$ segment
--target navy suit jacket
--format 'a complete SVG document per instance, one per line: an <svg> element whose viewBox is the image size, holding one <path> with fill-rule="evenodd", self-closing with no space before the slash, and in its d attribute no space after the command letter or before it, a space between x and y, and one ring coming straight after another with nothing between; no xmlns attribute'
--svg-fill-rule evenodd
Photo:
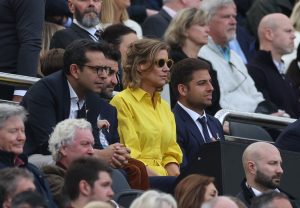
<svg viewBox="0 0 300 208"><path fill-rule="evenodd" d="M201 133L197 126L193 120L185 110L177 103L176 104L173 109L174 117L175 115L176 124L177 138L177 142L180 146L183 153L183 160L181 168L183 170L187 168L188 164L194 160L198 156L200 151L201 151L201 147L205 142ZM225 140L222 126L220 122L215 118L207 114L206 115L207 119L207 123L212 135L216 139Z"/></svg>
<svg viewBox="0 0 300 208"><path fill-rule="evenodd" d="M162 39L164 34L172 19L172 17L163 9L161 9L157 14L147 17L142 25L143 35L149 38L157 38Z"/></svg>
<svg viewBox="0 0 300 208"><path fill-rule="evenodd" d="M276 145L279 149L292 151L299 152L300 152L300 119L298 119L298 120L291 124L282 131L282 132L276 140Z"/></svg>
<svg viewBox="0 0 300 208"><path fill-rule="evenodd" d="M50 49L55 48L60 48L65 49L69 44L78 39L88 39L93 40L93 39L87 31L81 28L77 25L73 23L72 23L70 27L59 31L55 32L51 39L50 45Z"/></svg>
<svg viewBox="0 0 300 208"><path fill-rule="evenodd" d="M49 154L48 145L49 136L57 123L69 117L70 109L70 95L66 77L63 71L58 71L42 79L32 86L23 99L21 105L23 105L29 113L25 131L27 139L24 148L25 153L30 154L28 155L37 153L42 154ZM115 108L106 102L100 99L99 95L92 92L86 94L85 100L87 113L86 118L92 125L93 131L93 135L95 139L95 148L102 149L99 139L99 131L97 127L97 118L100 113L102 119L107 119L110 124L109 132L105 130L103 132L110 145L111 144L119 141L119 136L117 130L118 123L117 122L117 112Z"/></svg>

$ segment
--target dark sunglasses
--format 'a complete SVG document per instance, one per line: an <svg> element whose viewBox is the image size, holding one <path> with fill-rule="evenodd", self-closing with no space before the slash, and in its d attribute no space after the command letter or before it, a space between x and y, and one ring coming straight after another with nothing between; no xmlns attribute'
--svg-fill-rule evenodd
<svg viewBox="0 0 300 208"><path fill-rule="evenodd" d="M159 67L161 67L165 66L165 63L169 69L170 68L171 68L174 62L172 59L166 59L168 60L164 59L157 59L159 60L155 60L155 64Z"/></svg>
<svg viewBox="0 0 300 208"><path fill-rule="evenodd" d="M114 71L111 67L107 66L98 66L84 65L80 65L83 66L87 67L89 68L95 71L96 71L97 74L99 75L99 74L104 72L109 75Z"/></svg>

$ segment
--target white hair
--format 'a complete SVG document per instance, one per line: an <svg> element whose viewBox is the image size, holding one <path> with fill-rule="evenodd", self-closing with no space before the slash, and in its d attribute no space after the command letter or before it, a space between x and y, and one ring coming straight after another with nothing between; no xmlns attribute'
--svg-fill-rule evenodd
<svg viewBox="0 0 300 208"><path fill-rule="evenodd" d="M54 161L59 161L60 159L60 149L62 145L66 145L70 144L74 141L74 137L76 129L92 129L91 124L87 121L84 119L67 119L58 123L54 129L54 130L51 135L49 141L49 149L52 155Z"/></svg>
<svg viewBox="0 0 300 208"><path fill-rule="evenodd" d="M201 9L202 9L207 12L208 16L208 21L210 21L213 16L214 16L217 11L218 10L223 7L228 5L235 4L233 0L203 0L201 4Z"/></svg>
<svg viewBox="0 0 300 208"><path fill-rule="evenodd" d="M26 110L22 106L15 104L0 103L0 127L1 129L8 118L16 116L19 117L23 120L23 123L26 119L27 114Z"/></svg>

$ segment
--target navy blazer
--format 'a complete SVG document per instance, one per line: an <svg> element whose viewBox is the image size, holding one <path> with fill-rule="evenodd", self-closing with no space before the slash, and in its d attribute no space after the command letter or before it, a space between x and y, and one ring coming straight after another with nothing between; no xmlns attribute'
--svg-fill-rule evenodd
<svg viewBox="0 0 300 208"><path fill-rule="evenodd" d="M72 23L70 27L62 30L55 32L51 39L50 44L50 49L55 48L60 48L65 49L69 44L78 39L88 39L93 40L93 39L90 34L85 30L81 28L77 25L73 23Z"/></svg>
<svg viewBox="0 0 300 208"><path fill-rule="evenodd" d="M70 94L66 76L63 71L58 71L42 79L32 86L23 98L21 104L25 107L29 114L25 129L26 137L27 138L25 143L24 150L29 155L38 153L41 154L49 154L48 145L49 136L57 123L69 117L70 109ZM117 112L115 108L106 102L100 99L99 95L93 92L91 92L86 94L85 100L87 113L86 118L91 124L93 129L93 135L95 139L95 148L102 149L99 139L99 131L97 127L97 118L100 113L102 119L107 119L111 125L108 133L107 129L103 131L110 145L111 144L119 141L119 136L117 130L118 123L117 122Z"/></svg>
<svg viewBox="0 0 300 208"><path fill-rule="evenodd" d="M177 138L177 142L180 146L183 153L183 160L181 168L183 170L187 168L188 164L194 160L199 154L201 147L205 142L200 131L197 126L193 120L185 110L177 103L176 104L173 109L174 117L175 115L176 126ZM207 114L206 115L207 119L207 123L212 135L216 139L225 140L222 126L220 122L215 118Z"/></svg>
<svg viewBox="0 0 300 208"><path fill-rule="evenodd" d="M172 17L163 9L161 9L157 14L147 17L142 25L143 34L145 37L152 38L156 38L163 39L163 36L172 19Z"/></svg>
<svg viewBox="0 0 300 208"><path fill-rule="evenodd" d="M292 151L299 152L300 152L300 119L298 119L298 120L291 124L282 131L282 132L276 140L276 145L279 149Z"/></svg>

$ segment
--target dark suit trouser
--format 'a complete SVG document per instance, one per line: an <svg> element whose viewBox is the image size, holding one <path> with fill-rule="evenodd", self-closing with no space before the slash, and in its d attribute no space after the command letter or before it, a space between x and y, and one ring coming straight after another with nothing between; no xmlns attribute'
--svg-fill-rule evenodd
<svg viewBox="0 0 300 208"><path fill-rule="evenodd" d="M14 86L12 86L0 84L0 99L7 100L12 100L13 96L14 88Z"/></svg>

